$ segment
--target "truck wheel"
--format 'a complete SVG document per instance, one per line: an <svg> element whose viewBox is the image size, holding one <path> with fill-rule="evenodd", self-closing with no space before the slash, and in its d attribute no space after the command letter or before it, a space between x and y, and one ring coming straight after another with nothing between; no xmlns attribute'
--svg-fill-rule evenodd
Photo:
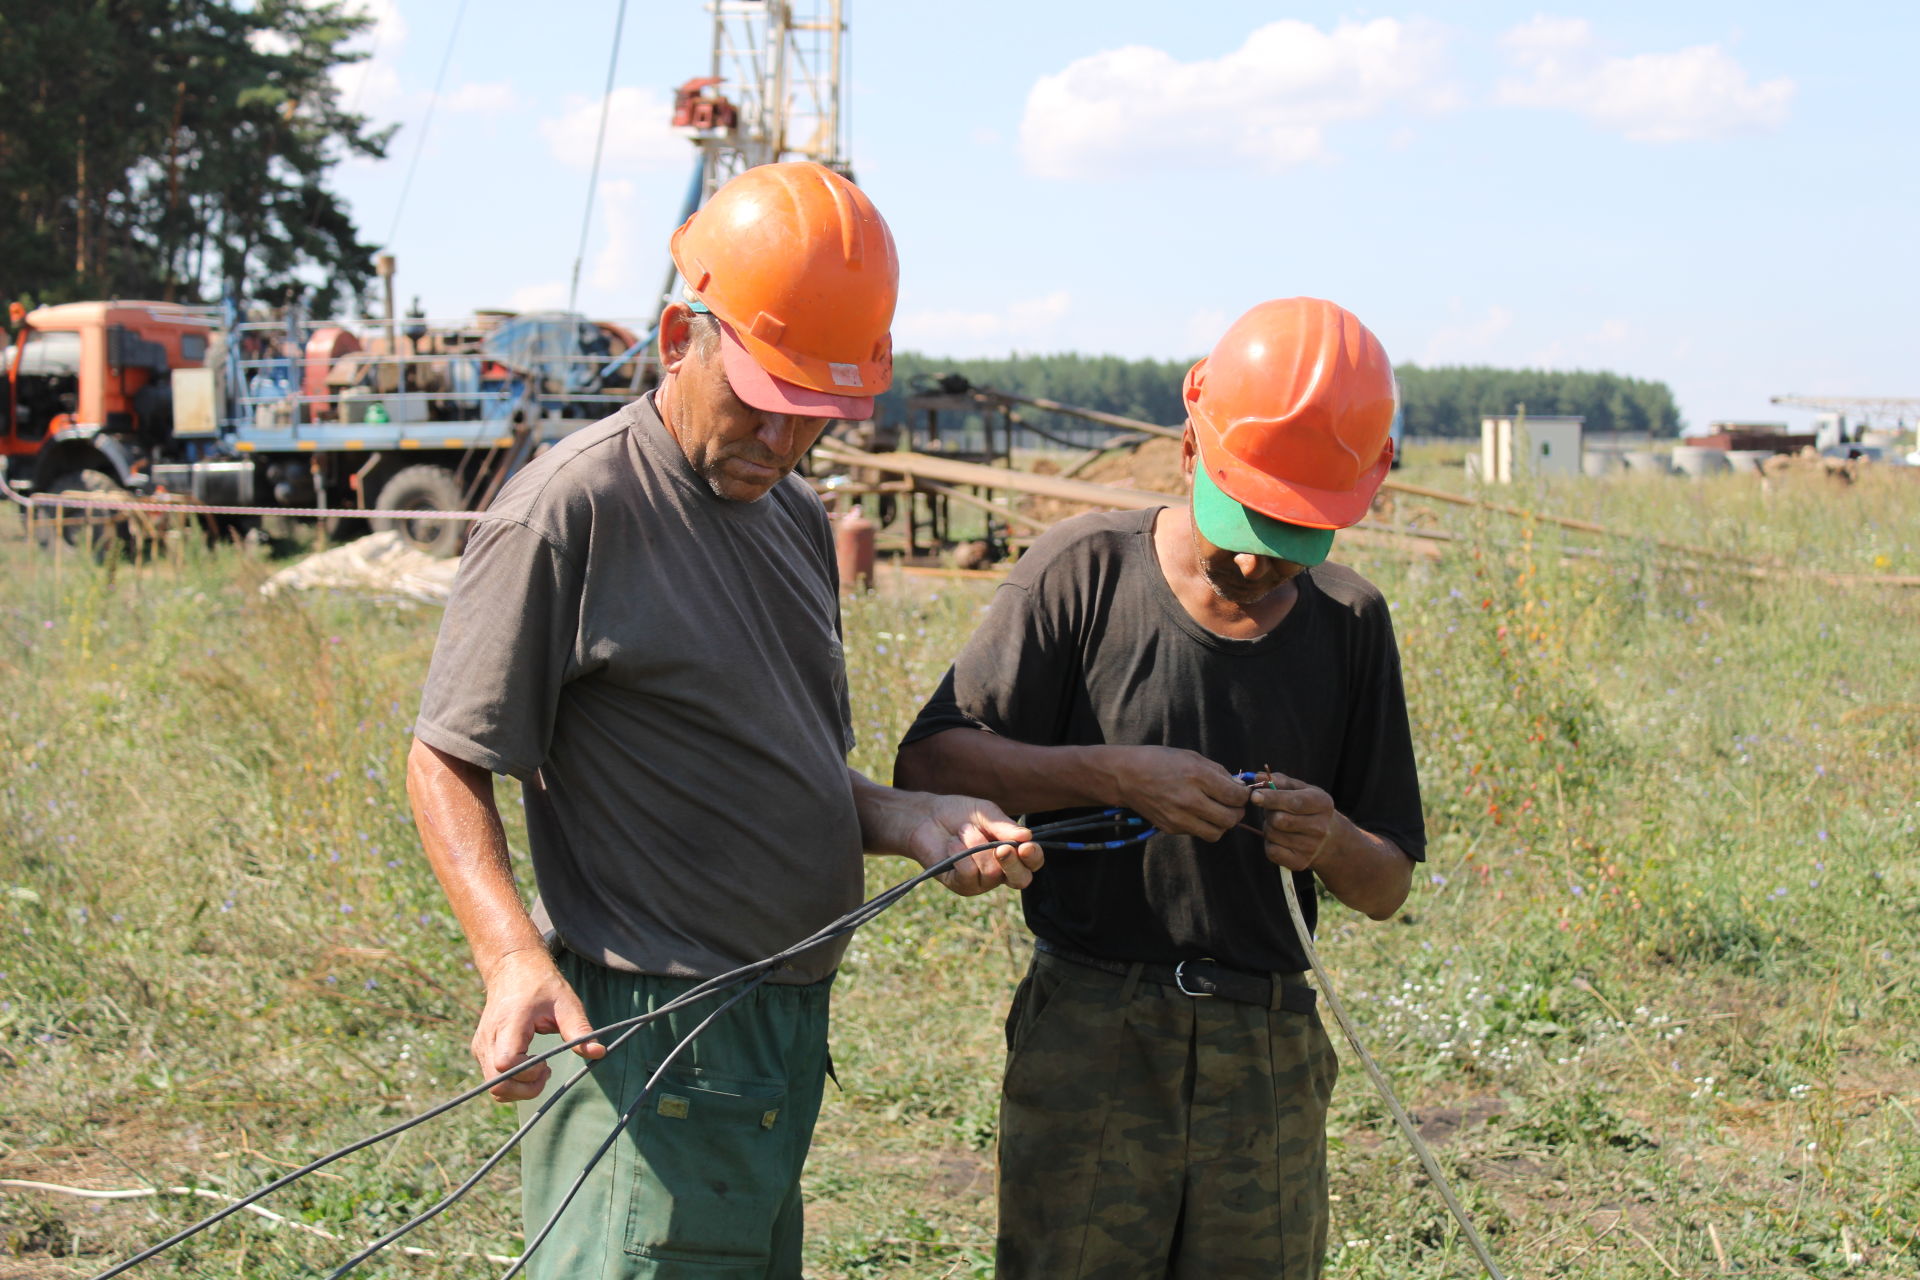
<svg viewBox="0 0 1920 1280"><path fill-rule="evenodd" d="M463 509L463 492L457 477L447 468L430 464L407 467L392 475L380 489L375 505L378 509L408 511L457 511ZM412 547L437 558L450 558L459 554L464 544L468 522L387 516L374 518L371 523L377 532L395 531Z"/></svg>
<svg viewBox="0 0 1920 1280"><path fill-rule="evenodd" d="M44 550L52 550L58 540L64 539L67 546L88 551L97 561L105 561L111 552L130 542L130 530L125 520L106 518L110 513L79 506L52 508L42 506L35 512L33 526L35 541ZM128 493L107 473L92 468L62 474L35 492L53 496L70 492L82 492L105 497L128 497Z"/></svg>

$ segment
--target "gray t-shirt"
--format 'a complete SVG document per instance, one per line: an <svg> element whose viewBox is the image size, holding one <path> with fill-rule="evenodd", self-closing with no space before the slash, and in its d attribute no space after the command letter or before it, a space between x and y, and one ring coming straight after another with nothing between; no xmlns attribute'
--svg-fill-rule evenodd
<svg viewBox="0 0 1920 1280"><path fill-rule="evenodd" d="M572 951L611 968L680 976L710 976L782 949L858 904L862 884L861 841L845 757L852 745L831 531L823 509L804 481L791 476L757 503L714 497L660 421L650 396L569 437L516 476L473 530L437 640L414 733L433 748L521 781L540 901L534 916ZM845 943L813 950L772 981L813 982L833 972Z"/></svg>

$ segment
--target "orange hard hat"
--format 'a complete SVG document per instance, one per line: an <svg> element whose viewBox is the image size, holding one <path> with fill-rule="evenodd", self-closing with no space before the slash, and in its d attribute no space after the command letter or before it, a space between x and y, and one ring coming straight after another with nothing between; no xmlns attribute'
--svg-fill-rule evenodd
<svg viewBox="0 0 1920 1280"><path fill-rule="evenodd" d="M671 236L671 256L692 293L723 323L729 376L742 398L759 407L825 416L870 417L872 397L890 387L892 376L891 324L898 290L898 261L891 232L868 196L844 177L815 162L791 162L752 167L726 183ZM733 376L748 356L767 381Z"/></svg>
<svg viewBox="0 0 1920 1280"><path fill-rule="evenodd" d="M1347 527L1361 520L1390 468L1393 450L1389 434L1397 395L1391 364L1379 340L1349 311L1324 299L1294 298L1264 302L1243 315L1186 376L1183 393L1207 479L1228 497L1252 511L1288 524L1323 530Z"/></svg>

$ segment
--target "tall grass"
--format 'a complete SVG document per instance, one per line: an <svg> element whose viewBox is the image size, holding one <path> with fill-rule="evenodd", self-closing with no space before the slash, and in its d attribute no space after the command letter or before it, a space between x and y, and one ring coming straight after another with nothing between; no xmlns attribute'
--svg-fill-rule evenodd
<svg viewBox="0 0 1920 1280"><path fill-rule="evenodd" d="M1394 602L1433 842L1413 898L1395 922L1374 925L1328 904L1322 948L1367 1035L1514 1274L1625 1277L1722 1274L1904 1278L1920 1272L1920 808L1913 783L1920 752L1919 593L1824 585L1804 571L1920 573L1920 485L1780 486L1625 479L1501 494L1540 509L1777 561L1803 572L1756 580L1629 542L1608 547L1537 522L1402 501L1395 518L1433 521L1456 537L1442 561L1357 558ZM261 598L258 561L189 549L110 573L6 543L0 626L0 1082L0 1176L97 1187L182 1184L238 1192L465 1085L478 983L409 828L399 772L438 613L341 597ZM837 989L837 1071L810 1168L810 1270L817 1277L989 1275L999 1019L1025 957L1016 901L922 892L858 936ZM1468 1276L1473 1264L1358 1071L1349 1071L1334 1114L1335 1278ZM883 576L883 591L846 607L861 769L885 778L896 739L977 617L987 586ZM278 1211L358 1240L444 1192L509 1130L504 1112L479 1104L276 1196ZM176 1199L109 1204L0 1191L0 1275L86 1275L207 1207ZM147 1268L160 1275L306 1276L344 1249L251 1220L231 1223ZM512 1167L420 1243L444 1251L518 1252ZM484 1262L393 1258L369 1275L487 1275ZM1409 477L1457 489L1456 478L1414 467ZM876 859L874 888L907 868ZM518 804L500 791L518 847Z"/></svg>

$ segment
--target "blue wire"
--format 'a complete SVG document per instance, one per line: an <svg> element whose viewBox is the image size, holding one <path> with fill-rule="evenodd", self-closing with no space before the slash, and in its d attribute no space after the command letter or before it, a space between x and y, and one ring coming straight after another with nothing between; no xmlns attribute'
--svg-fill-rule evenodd
<svg viewBox="0 0 1920 1280"><path fill-rule="evenodd" d="M1143 826L1142 830L1128 836L1103 842L1039 841L1043 848L1067 851L1110 851L1139 845L1160 833L1156 827L1146 825L1143 818L1123 808L1109 808L1089 817L1089 821L1106 818L1116 827ZM1233 775L1237 781L1253 784L1259 775L1251 770L1239 772Z"/></svg>

